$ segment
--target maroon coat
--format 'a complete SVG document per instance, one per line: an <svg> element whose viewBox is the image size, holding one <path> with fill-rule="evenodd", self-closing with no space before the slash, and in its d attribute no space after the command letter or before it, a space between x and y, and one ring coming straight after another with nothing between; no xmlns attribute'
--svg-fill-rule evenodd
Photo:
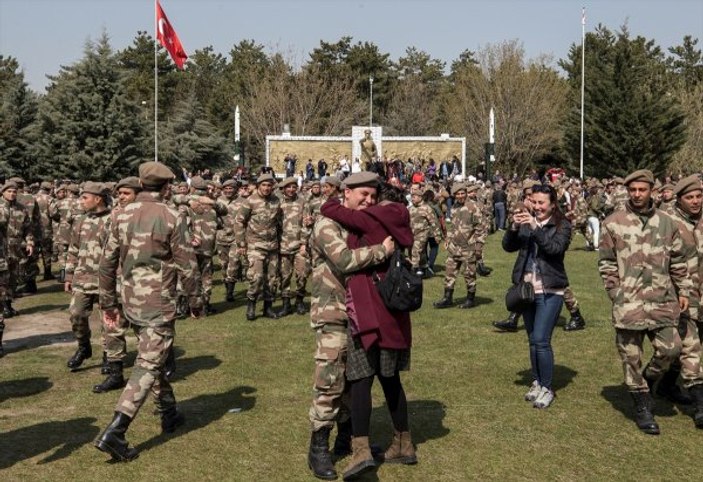
<svg viewBox="0 0 703 482"><path fill-rule="evenodd" d="M372 345L377 343L379 347L390 349L408 349L411 345L411 320L408 312L392 312L387 309L373 281L374 272L383 279L390 263L386 262L353 275L348 282L358 320L358 333L365 349L369 349ZM321 207L321 213L345 227L350 233L347 242L350 249L379 244L388 236L392 236L399 248L409 248L414 244L408 209L402 203L384 202L359 211L343 207L337 199L330 199Z"/></svg>

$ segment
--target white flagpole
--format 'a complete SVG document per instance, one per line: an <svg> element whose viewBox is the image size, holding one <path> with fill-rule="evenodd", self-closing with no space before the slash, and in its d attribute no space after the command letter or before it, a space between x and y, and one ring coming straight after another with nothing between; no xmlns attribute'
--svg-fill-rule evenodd
<svg viewBox="0 0 703 482"><path fill-rule="evenodd" d="M154 144L155 154L154 161L158 163L158 34L157 5L158 0L154 0L155 24L154 51Z"/></svg>
<svg viewBox="0 0 703 482"><path fill-rule="evenodd" d="M582 53L581 86L581 121L580 144L580 177L583 181L584 175L584 104L585 82L585 26L586 22L585 11L585 6L582 9Z"/></svg>

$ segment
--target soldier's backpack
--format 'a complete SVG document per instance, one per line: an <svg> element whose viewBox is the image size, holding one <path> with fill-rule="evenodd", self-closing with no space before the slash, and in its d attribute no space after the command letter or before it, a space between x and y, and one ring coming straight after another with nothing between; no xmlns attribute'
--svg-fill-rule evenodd
<svg viewBox="0 0 703 482"><path fill-rule="evenodd" d="M410 312L415 311L422 306L423 294L423 287L422 278L413 271L411 265L407 260L400 249L396 249L390 260L390 266L383 280L376 273L374 276L374 283L386 307L391 311Z"/></svg>

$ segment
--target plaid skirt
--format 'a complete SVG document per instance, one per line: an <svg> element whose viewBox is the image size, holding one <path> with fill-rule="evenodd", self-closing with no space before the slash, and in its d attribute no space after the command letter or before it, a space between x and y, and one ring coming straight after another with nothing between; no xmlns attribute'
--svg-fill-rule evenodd
<svg viewBox="0 0 703 482"><path fill-rule="evenodd" d="M353 381L378 375L385 377L391 377L398 371L408 371L410 368L410 349L397 350L380 348L376 345L372 346L368 351L365 350L359 338L353 336L349 336L349 343L347 356L346 375L347 380Z"/></svg>

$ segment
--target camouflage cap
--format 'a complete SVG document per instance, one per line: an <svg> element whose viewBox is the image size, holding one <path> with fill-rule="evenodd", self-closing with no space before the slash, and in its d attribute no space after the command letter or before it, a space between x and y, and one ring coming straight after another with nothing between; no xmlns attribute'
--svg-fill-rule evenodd
<svg viewBox="0 0 703 482"><path fill-rule="evenodd" d="M703 190L703 185L698 175L694 174L682 179L674 186L673 190L675 195L679 197L696 190Z"/></svg>
<svg viewBox="0 0 703 482"><path fill-rule="evenodd" d="M13 181L11 180L7 180L0 190L0 192L4 192L8 189L18 189L18 188L17 184Z"/></svg>
<svg viewBox="0 0 703 482"><path fill-rule="evenodd" d="M362 187L371 187L378 188L380 184L379 178L377 174L367 171L357 173L353 174L345 179L343 183L343 187L347 189L352 189Z"/></svg>
<svg viewBox="0 0 703 482"><path fill-rule="evenodd" d="M134 176L130 176L122 179L116 184L115 188L117 189L124 188L128 188L136 190L141 190L141 185L138 177Z"/></svg>
<svg viewBox="0 0 703 482"><path fill-rule="evenodd" d="M46 181L42 181L40 184L40 189L45 190L50 190L53 188L53 184L50 182Z"/></svg>
<svg viewBox="0 0 703 482"><path fill-rule="evenodd" d="M293 184L297 186L297 179L294 177L288 177L284 179L278 184L278 188L283 188L289 185Z"/></svg>
<svg viewBox="0 0 703 482"><path fill-rule="evenodd" d="M208 184L202 177L198 176L193 176L190 181L190 185L193 189L200 190L207 190L208 188Z"/></svg>
<svg viewBox="0 0 703 482"><path fill-rule="evenodd" d="M81 192L86 193L93 194L99 196L105 196L107 193L106 187L101 183L90 181L88 181L83 184Z"/></svg>
<svg viewBox="0 0 703 482"><path fill-rule="evenodd" d="M642 169L633 172L626 177L623 183L627 186L632 182L646 182L650 184L650 185L654 185L654 176L651 170L646 169Z"/></svg>
<svg viewBox="0 0 703 482"><path fill-rule="evenodd" d="M341 185L341 181L335 176L324 176L321 181L321 183L325 184L329 184L339 189Z"/></svg>
<svg viewBox="0 0 703 482"><path fill-rule="evenodd" d="M25 181L24 179L18 176L16 176L9 179L9 181L11 181L15 183L18 187L24 186L26 182Z"/></svg>
<svg viewBox="0 0 703 482"><path fill-rule="evenodd" d="M463 183L455 183L454 185L453 183L451 190L451 194L454 195L461 191L467 191L467 186Z"/></svg>
<svg viewBox="0 0 703 482"><path fill-rule="evenodd" d="M152 161L143 163L139 167L139 178L143 185L153 187L161 186L176 178L171 170L163 163Z"/></svg>
<svg viewBox="0 0 703 482"><path fill-rule="evenodd" d="M262 183L265 182L269 182L273 184L275 184L275 179L273 175L269 173L266 173L261 175L257 178L256 183L257 185Z"/></svg>
<svg viewBox="0 0 703 482"><path fill-rule="evenodd" d="M228 187L231 186L236 188L237 184L237 181L233 179L229 179L222 183L222 188Z"/></svg>

